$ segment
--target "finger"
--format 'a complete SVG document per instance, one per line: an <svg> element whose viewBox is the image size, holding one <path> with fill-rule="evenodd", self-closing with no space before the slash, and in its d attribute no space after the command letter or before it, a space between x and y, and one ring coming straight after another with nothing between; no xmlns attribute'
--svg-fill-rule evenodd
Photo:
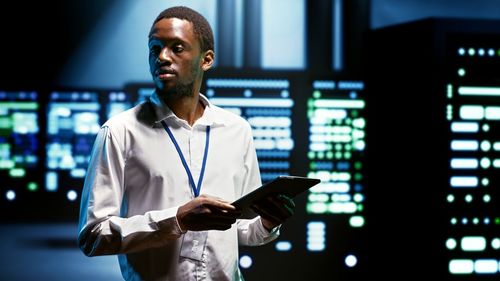
<svg viewBox="0 0 500 281"><path fill-rule="evenodd" d="M234 211L236 210L236 207L235 207L228 202L222 199L215 197L205 195L202 199L202 204L205 206L210 207L214 207L221 210Z"/></svg>
<svg viewBox="0 0 500 281"><path fill-rule="evenodd" d="M214 214L222 216L233 217L237 218L237 217L241 216L242 212L242 211L238 209L232 210L221 209L216 207L210 206L207 208Z"/></svg>

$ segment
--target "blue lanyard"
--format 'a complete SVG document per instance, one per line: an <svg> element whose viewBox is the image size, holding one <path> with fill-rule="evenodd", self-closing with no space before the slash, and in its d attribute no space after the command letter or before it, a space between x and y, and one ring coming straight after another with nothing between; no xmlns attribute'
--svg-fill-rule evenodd
<svg viewBox="0 0 500 281"><path fill-rule="evenodd" d="M161 121L162 124L168 134L174 145L178 153L182 163L185 169L191 186L195 197L198 197L200 192L205 169L209 146L210 126L207 126L206 131L206 141L204 154L201 171L199 176L198 185L195 184L192 174L180 148L176 140L171 131L165 122Z"/></svg>

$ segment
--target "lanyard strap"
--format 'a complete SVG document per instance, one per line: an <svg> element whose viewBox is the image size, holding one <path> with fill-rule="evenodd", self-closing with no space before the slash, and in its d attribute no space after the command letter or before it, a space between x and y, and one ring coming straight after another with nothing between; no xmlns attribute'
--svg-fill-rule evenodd
<svg viewBox="0 0 500 281"><path fill-rule="evenodd" d="M174 145L178 153L182 163L185 169L191 186L195 197L198 197L200 192L205 169L209 146L210 126L207 126L206 131L206 138L205 149L203 159L202 166L197 186L195 183L192 174L180 148L176 140L171 131L165 122L161 121L162 124L168 134Z"/></svg>

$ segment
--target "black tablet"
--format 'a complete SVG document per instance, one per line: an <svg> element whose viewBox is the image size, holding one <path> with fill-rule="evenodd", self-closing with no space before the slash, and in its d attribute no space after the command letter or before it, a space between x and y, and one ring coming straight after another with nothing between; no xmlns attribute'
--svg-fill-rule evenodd
<svg viewBox="0 0 500 281"><path fill-rule="evenodd" d="M321 182L319 179L295 176L280 176L265 184L237 200L232 203L232 205L242 210L242 216L239 218L248 219L256 217L257 215L250 207L256 202L268 196L282 194L292 198L315 185Z"/></svg>

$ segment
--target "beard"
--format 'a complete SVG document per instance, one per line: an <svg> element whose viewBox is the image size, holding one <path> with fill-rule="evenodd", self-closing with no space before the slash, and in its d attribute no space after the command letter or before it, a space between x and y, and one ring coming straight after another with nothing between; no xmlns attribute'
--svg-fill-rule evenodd
<svg viewBox="0 0 500 281"><path fill-rule="evenodd" d="M157 88L159 94L163 99L168 100L180 100L178 99L193 97L195 93L193 92L196 79L198 75L197 71L193 68L191 71L191 78L186 81L180 82L182 81L177 81L174 87L166 89L166 88L161 89ZM165 85L162 86L165 87Z"/></svg>
<svg viewBox="0 0 500 281"><path fill-rule="evenodd" d="M181 99L185 97L191 97L195 94L193 92L194 86L194 81L190 81L192 82L184 83L177 83L174 88L168 89L169 90L164 90L162 94L163 94L164 98L171 99Z"/></svg>
<svg viewBox="0 0 500 281"><path fill-rule="evenodd" d="M159 90L157 87L158 94L162 99L166 101L171 100L179 100L185 98L189 98L194 96L193 90L194 88L194 79L193 81L185 83L181 83L181 82L176 83L175 87L169 89L165 89Z"/></svg>

